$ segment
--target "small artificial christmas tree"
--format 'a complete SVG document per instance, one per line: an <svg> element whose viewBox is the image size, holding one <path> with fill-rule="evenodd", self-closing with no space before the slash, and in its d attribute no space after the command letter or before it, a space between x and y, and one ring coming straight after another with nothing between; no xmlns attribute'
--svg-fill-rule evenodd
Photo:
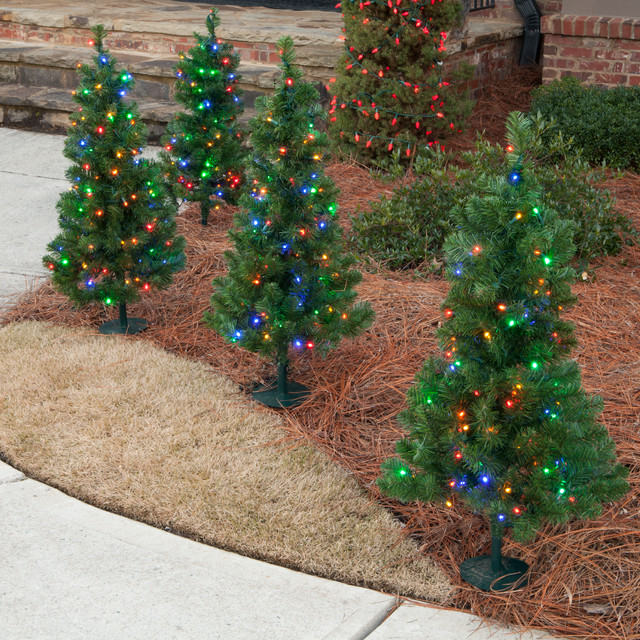
<svg viewBox="0 0 640 640"><path fill-rule="evenodd" d="M241 145L241 137L237 120L244 108L241 99L242 91L236 86L240 78L237 72L239 57L230 43L223 43L214 33L220 22L217 11L214 7L206 20L208 35L193 34L198 43L186 54L180 53L180 62L176 69L175 97L187 111L178 112L168 125L162 141L165 150L161 154L167 174L177 196L186 200L201 202L201 223L206 226L212 197L235 204L243 183L242 170L245 153Z"/></svg>
<svg viewBox="0 0 640 640"><path fill-rule="evenodd" d="M337 64L338 75L327 88L333 96L329 113L330 132L340 148L354 154L363 161L386 159L392 150L402 150L402 156L412 157L417 146L441 145L442 137L451 132L457 132L470 112L470 102L463 92L449 85L469 78L471 67L463 65L446 80L442 76L446 35L460 19L461 7L458 0L371 0L364 2L357 0L343 0L341 4L344 22L345 52Z"/></svg>
<svg viewBox="0 0 640 640"><path fill-rule="evenodd" d="M500 556L500 543L506 528L511 526L514 540L530 540L544 521L561 524L571 518L592 518L601 512L601 503L621 497L627 491L626 468L615 462L615 445L597 417L601 410L601 399L583 392L578 364L567 356L575 343L572 324L559 317L574 301L570 286L575 274L568 264L573 252L570 223L539 205L540 191L527 174L526 152L532 123L521 114L512 114L508 121L508 157L515 168L507 179L479 182L482 193L470 199L457 221L458 229L445 243L451 289L443 307L446 321L437 334L445 357L429 358L407 395L408 406L399 419L410 433L395 447L401 459L387 459L378 485L383 492L403 500L442 501L448 508L460 503L488 517L492 536L492 555L463 561L461 577L482 589L502 590L513 587L527 568L521 561Z"/></svg>
<svg viewBox="0 0 640 640"><path fill-rule="evenodd" d="M249 172L253 192L244 196L230 236L236 248L225 253L230 274L214 281L213 312L207 318L211 326L233 343L276 360L278 367L278 387L255 393L257 399L272 406L291 406L302 400L307 392L303 387L287 380L289 349L326 351L344 336L355 337L372 322L373 313L367 303L354 303L356 293L353 288L361 279L361 273L351 268L354 260L344 249L341 229L336 218L336 186L324 173L322 162L327 146L327 135L316 130L314 121L321 114L318 91L302 79L302 72L294 63L295 57L292 38L284 37L276 43L281 57L282 76L273 96L259 98L256 103L258 115L251 121L253 154Z"/></svg>
<svg viewBox="0 0 640 640"><path fill-rule="evenodd" d="M94 50L93 65L79 65L80 83L73 96L80 110L71 116L72 121L65 144L64 154L72 163L66 174L72 185L68 192L62 194L58 203L60 233L48 246L50 254L44 257L44 263L52 272L53 285L78 304L101 302L108 305L119 304L120 319L104 324L99 330L104 333L134 333L147 327L145 320L126 317L126 303L138 300L141 292L169 286L174 272L184 264L184 238L176 235L176 208L164 185L159 165L139 157L147 137L136 103L123 99L133 86L133 76L117 67L116 61L103 44L106 33L101 24L92 28Z"/></svg>

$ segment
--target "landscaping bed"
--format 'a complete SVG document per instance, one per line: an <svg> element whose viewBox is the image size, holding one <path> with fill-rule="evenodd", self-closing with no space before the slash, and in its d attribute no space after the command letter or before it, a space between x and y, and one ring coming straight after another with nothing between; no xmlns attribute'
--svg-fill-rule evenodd
<svg viewBox="0 0 640 640"><path fill-rule="evenodd" d="M458 579L458 564L465 559L488 551L489 531L483 519L464 512L417 503L404 505L380 496L374 484L381 461L392 454L395 441L403 434L395 418L404 405L405 394L426 357L437 351L434 331L443 319L440 307L449 285L442 277L380 270L366 274L358 290L361 298L370 302L377 315L374 325L360 339L344 342L324 360L307 353L292 362L292 377L312 388L312 396L301 407L280 412L289 435L309 441L354 475L367 490L406 524L402 534L416 537L423 553L437 562L457 587L446 604L506 623L539 628L567 637L632 638L640 637L640 440L638 410L640 403L640 247L625 246L619 255L600 260L573 288L579 302L566 316L575 324L578 343L575 356L581 366L585 391L602 395L605 405L603 420L616 443L619 460L630 469L631 492L593 521L543 528L533 544L519 546L506 538L505 554L518 556L533 566L529 587L519 592L497 595L479 591ZM227 269L221 253L229 246L226 235L234 213L230 206L212 214L207 227L199 225L199 212L193 206L178 216L179 230L187 239L187 267L175 276L174 284L166 291L148 293L130 312L149 319L150 330L129 339L149 341L169 351L206 363L212 371L224 374L247 390L274 376L273 366L229 344L201 322L212 292L211 281ZM48 284L25 296L7 315L6 320L45 320L57 324L95 328L114 312L93 305L78 311ZM515 108L526 109L533 76L525 74L495 87L477 106L467 135L453 147L471 148L475 129L484 129L491 141L501 141L506 113ZM338 202L342 218L393 188L393 184L376 180L367 170L354 164L340 163L326 169L342 191ZM629 173L608 180L606 186L617 199L618 209L640 226L640 175ZM399 590L404 597L417 595Z"/></svg>

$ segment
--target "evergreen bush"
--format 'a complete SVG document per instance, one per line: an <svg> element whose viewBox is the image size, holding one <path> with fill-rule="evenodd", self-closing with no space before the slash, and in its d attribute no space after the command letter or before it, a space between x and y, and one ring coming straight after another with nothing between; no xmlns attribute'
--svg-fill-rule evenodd
<svg viewBox="0 0 640 640"><path fill-rule="evenodd" d="M438 146L449 133L459 131L470 111L471 105L467 95L456 83L465 81L471 74L470 65L462 65L454 72L443 74L447 35L461 19L462 9L458 0L367 0L343 0L341 6L344 20L345 52L337 64L337 76L327 88L332 96L329 114L329 126L335 147L348 154L354 154L362 162L386 161L393 149L401 149L404 159L411 158L420 146Z"/></svg>
<svg viewBox="0 0 640 640"><path fill-rule="evenodd" d="M496 178L508 170L505 150L479 137L474 151L460 153L462 164L454 164L447 155L438 152L418 157L414 166L418 178L409 184L398 187L390 197L384 197L373 203L370 209L352 217L351 243L363 258L369 258L392 269L422 268L427 270L441 268L443 242L454 227L455 214L475 192L481 175ZM533 175L543 188L542 198L545 205L555 208L562 218L572 221L573 241L576 247L576 260L585 264L597 257L618 254L623 244L636 241L637 233L627 218L615 210L615 201L610 192L597 186L605 177L603 169L591 167L581 155L553 124L540 116L531 116L532 139L527 153Z"/></svg>
<svg viewBox="0 0 640 640"><path fill-rule="evenodd" d="M560 131L567 137L572 137L575 145L581 148L585 159L593 163L605 163L616 168L640 168L640 86L605 88L581 85L575 77L571 76L537 88L533 92L533 99L531 105L531 114L539 113L547 120L553 118L557 121Z"/></svg>

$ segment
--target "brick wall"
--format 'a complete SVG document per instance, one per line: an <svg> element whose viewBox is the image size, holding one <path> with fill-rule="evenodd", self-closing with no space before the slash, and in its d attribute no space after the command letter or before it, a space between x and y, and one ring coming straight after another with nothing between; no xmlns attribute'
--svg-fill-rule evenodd
<svg viewBox="0 0 640 640"><path fill-rule="evenodd" d="M475 66L474 74L467 84L471 92L472 97L476 97L479 90L490 85L494 81L503 78L517 70L520 51L522 44L522 35L523 29L521 23L504 23L500 25L490 20L493 29L488 30L476 29L471 22L477 18L472 14L468 36L460 41L452 41L448 43L448 55L445 61L445 75L450 71L456 69L463 61Z"/></svg>
<svg viewBox="0 0 640 640"><path fill-rule="evenodd" d="M489 18L500 21L504 20L508 21L521 19L520 14L516 8L513 0L495 0L495 7L491 9L485 9L473 12L472 15L476 17L485 18Z"/></svg>
<svg viewBox="0 0 640 640"><path fill-rule="evenodd" d="M543 15L557 13L561 12L562 8L563 0L537 0L538 7Z"/></svg>
<svg viewBox="0 0 640 640"><path fill-rule="evenodd" d="M544 40L542 58L544 83L569 75L573 75L586 84L603 86L640 85L640 19L636 19L577 16L567 16L555 14L542 17L542 29Z"/></svg>

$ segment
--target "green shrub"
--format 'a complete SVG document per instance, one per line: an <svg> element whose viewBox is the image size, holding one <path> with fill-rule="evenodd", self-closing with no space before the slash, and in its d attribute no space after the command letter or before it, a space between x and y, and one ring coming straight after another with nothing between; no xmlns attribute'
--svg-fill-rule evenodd
<svg viewBox="0 0 640 640"><path fill-rule="evenodd" d="M363 259L368 258L391 269L420 268L427 271L441 268L442 262L442 246L445 238L453 230L456 210L464 205L468 198L478 192L479 182L505 175L510 169L504 150L500 145L492 145L480 137L474 150L460 154L461 164L455 164L441 151L419 156L413 166L418 179L395 189L392 195L371 203L370 209L353 216L350 243ZM547 123L541 116L532 116L535 135L530 152L535 178L543 186L542 204L555 208L562 217L573 221L577 260L584 265L597 256L617 254L625 242L633 242L637 234L626 217L615 211L615 202L608 190L598 188L597 184L605 178L603 168L592 168L581 155L552 123Z"/></svg>
<svg viewBox="0 0 640 640"><path fill-rule="evenodd" d="M539 113L547 120L555 118L559 128L565 136L572 137L576 146L582 148L584 159L594 163L604 163L617 168L640 167L640 86L630 87L621 86L613 88L585 87L574 77L568 77L534 89L530 113Z"/></svg>
<svg viewBox="0 0 640 640"><path fill-rule="evenodd" d="M461 23L462 9L459 0L424 1L401 2L344 0L341 4L344 26L344 51L336 66L336 76L327 87L331 94L329 113L329 129L336 152L353 157L366 164L388 158L393 150L402 150L404 163L410 163L415 150L427 146L437 146L450 135L460 131L472 109L466 84L473 74L473 68L462 61L455 67L444 66L446 34Z"/></svg>

